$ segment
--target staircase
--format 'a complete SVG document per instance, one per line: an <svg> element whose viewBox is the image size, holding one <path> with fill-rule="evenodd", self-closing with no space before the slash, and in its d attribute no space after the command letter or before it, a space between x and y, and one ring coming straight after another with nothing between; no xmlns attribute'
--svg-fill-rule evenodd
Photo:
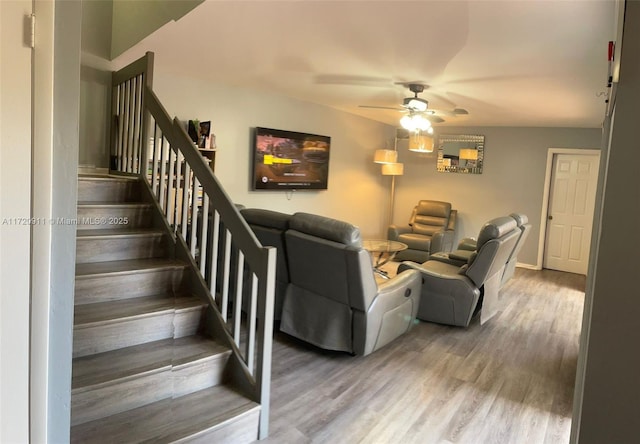
<svg viewBox="0 0 640 444"><path fill-rule="evenodd" d="M239 389L242 384L234 384L232 351L228 342L206 324L211 316L209 302L193 291L192 266L187 262L176 259L175 241L167 228L157 222L162 216L144 191L145 184L138 177L81 175L78 180L78 212L71 412L71 442L83 443L114 442L252 442L257 438L261 406Z"/></svg>

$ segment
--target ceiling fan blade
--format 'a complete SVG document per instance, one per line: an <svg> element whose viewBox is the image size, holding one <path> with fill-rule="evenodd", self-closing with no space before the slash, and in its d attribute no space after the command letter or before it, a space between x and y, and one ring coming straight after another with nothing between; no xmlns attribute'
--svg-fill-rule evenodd
<svg viewBox="0 0 640 444"><path fill-rule="evenodd" d="M443 116L456 117L466 115L470 114L469 113L466 109L460 108L456 108L452 110L431 109L427 110L431 112L431 114Z"/></svg>
<svg viewBox="0 0 640 444"><path fill-rule="evenodd" d="M426 115L426 119L430 121L432 123L442 123L446 121L442 118L436 115L432 115L434 114L430 115Z"/></svg>
<svg viewBox="0 0 640 444"><path fill-rule="evenodd" d="M428 110L431 111L431 114L439 116L442 116L455 117L455 115L453 112L453 111L437 109L432 109Z"/></svg>

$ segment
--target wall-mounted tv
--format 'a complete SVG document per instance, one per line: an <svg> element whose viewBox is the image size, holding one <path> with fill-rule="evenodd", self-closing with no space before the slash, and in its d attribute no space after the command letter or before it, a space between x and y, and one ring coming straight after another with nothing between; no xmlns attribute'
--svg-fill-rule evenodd
<svg viewBox="0 0 640 444"><path fill-rule="evenodd" d="M254 136L253 167L252 189L257 190L323 190L327 189L330 146L330 137L319 135L274 129L256 127Z"/></svg>

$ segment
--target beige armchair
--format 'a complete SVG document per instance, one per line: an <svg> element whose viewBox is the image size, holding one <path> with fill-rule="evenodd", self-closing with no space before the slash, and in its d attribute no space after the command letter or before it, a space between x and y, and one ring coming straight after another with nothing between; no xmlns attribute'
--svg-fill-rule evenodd
<svg viewBox="0 0 640 444"><path fill-rule="evenodd" d="M285 234L285 248L287 252L290 282L284 300L280 330L302 340L328 350L344 351L357 355L366 355L382 347L410 329L414 323L419 303L421 283L420 272L413 270L408 270L379 285L375 281L370 254L362 248L360 230L351 224L321 216L304 213L295 213L289 221L289 228Z"/></svg>
<svg viewBox="0 0 640 444"><path fill-rule="evenodd" d="M446 202L427 200L421 200L414 208L408 226L391 225L388 229L388 239L405 243L409 248L398 253L394 259L399 261L406 260L422 263L428 260L431 254L439 252L450 252L453 247L457 218L457 211L451 209L451 204Z"/></svg>

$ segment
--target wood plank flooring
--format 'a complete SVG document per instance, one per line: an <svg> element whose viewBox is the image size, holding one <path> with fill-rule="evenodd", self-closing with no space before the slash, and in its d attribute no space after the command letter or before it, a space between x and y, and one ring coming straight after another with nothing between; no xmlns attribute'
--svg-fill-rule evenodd
<svg viewBox="0 0 640 444"><path fill-rule="evenodd" d="M518 269L514 277L501 291L501 311L484 326L480 326L476 317L467 329L420 322L407 334L380 350L366 357L353 357L347 354L323 351L277 331L274 342L270 434L268 443L527 443L569 443L573 393L584 297L585 276L547 270L537 271Z"/></svg>

